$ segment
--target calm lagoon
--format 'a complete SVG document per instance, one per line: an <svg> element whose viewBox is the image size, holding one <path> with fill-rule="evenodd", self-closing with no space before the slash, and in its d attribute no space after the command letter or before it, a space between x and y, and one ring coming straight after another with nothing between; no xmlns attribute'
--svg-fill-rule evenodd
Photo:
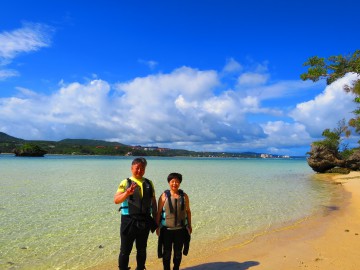
<svg viewBox="0 0 360 270"><path fill-rule="evenodd" d="M121 180L129 176L132 157L76 156L46 156L42 158L21 158L10 155L0 155L0 269L84 269L111 261L116 265L119 247L119 217L118 206L113 203L113 196ZM224 248L229 240L235 238L245 242L254 235L287 225L308 217L330 205L335 191L334 185L314 178L314 173L308 165L305 159L231 159L209 158L166 158L148 157L148 167L145 176L154 182L157 197L168 187L166 179L169 172L178 172L183 174L183 182L181 188L189 194L193 219L193 232L190 250L191 256L211 254L215 249ZM149 236L148 253L148 264L156 260L157 237L155 233Z"/></svg>

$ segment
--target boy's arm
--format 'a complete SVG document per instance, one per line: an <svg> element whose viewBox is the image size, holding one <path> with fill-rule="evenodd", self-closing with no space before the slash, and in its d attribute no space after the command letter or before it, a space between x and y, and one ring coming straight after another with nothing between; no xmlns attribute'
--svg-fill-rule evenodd
<svg viewBox="0 0 360 270"><path fill-rule="evenodd" d="M156 217L156 221L159 227L157 228L156 232L159 237L160 229L161 217L162 209L164 205L164 200L163 196L166 194L162 193L164 194L160 195L158 202L158 209Z"/></svg>
<svg viewBox="0 0 360 270"><path fill-rule="evenodd" d="M156 223L157 221L158 225L160 225L161 219L161 215L162 209L164 205L164 200L163 198L164 194L161 194L158 201L158 206L157 208L158 210L156 218Z"/></svg>

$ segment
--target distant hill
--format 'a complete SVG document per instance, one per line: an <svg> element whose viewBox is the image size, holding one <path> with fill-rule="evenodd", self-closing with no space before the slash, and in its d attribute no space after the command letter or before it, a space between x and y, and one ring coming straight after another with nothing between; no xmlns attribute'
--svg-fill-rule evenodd
<svg viewBox="0 0 360 270"><path fill-rule="evenodd" d="M0 142L21 142L25 141L22 139L18 139L20 138L13 137L5 133L1 132L0 133Z"/></svg>
<svg viewBox="0 0 360 270"><path fill-rule="evenodd" d="M111 142L99 140L83 139L65 139L60 141L59 141L56 143L63 144L81 145L86 146L100 146L98 145L107 146L126 146L126 145L116 142Z"/></svg>
<svg viewBox="0 0 360 270"><path fill-rule="evenodd" d="M79 155L100 155L123 156L160 156L169 157L178 156L201 157L218 157L225 158L229 157L242 158L258 158L262 157L262 154L251 152L236 153L222 152L200 152L181 149L171 149L158 147L134 146L127 145L116 142L110 142L101 140L81 139L66 139L58 141L32 140L26 140L14 137L0 131L0 153L13 153L27 143L30 143L38 146L48 154ZM281 156L268 155L272 158L281 158Z"/></svg>
<svg viewBox="0 0 360 270"><path fill-rule="evenodd" d="M129 154L133 154L146 155L142 149L135 151L137 152L132 153L133 150L131 146L129 146L116 142L109 142L100 140L80 139L66 139L59 141L33 140L27 140L21 139L14 137L0 131L0 153L13 153L18 152L21 147L28 143L39 146L43 150L47 152L45 153L52 154L77 155L119 155L123 156Z"/></svg>

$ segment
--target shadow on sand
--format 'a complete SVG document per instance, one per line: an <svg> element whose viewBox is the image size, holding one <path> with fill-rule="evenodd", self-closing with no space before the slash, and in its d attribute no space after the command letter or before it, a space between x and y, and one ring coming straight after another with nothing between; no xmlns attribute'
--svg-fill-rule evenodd
<svg viewBox="0 0 360 270"><path fill-rule="evenodd" d="M260 263L256 261L247 261L242 263L236 262L217 262L201 264L201 265L184 268L183 270L247 270L251 267L259 265Z"/></svg>

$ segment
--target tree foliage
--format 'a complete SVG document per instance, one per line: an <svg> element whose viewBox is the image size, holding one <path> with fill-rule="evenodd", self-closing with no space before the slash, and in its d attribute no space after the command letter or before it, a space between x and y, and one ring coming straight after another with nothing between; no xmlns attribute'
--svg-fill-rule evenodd
<svg viewBox="0 0 360 270"><path fill-rule="evenodd" d="M348 133L348 128L345 123L344 119L337 123L337 127L332 130L328 129L325 129L322 134L324 138L323 140L314 142L315 145L320 145L325 147L332 152L337 154L341 145L342 139L341 140L342 135L347 135ZM347 146L344 145L342 150L346 150Z"/></svg>
<svg viewBox="0 0 360 270"><path fill-rule="evenodd" d="M315 82L321 79L325 79L328 85L337 80L341 78L347 73L352 72L360 74L360 50L356 50L353 54L346 56L339 55L337 56L331 56L327 58L323 58L316 56L309 58L304 64L304 66L309 66L308 71L300 75L302 80L311 80ZM354 81L353 81L351 85L344 86L344 89L349 92L353 92L357 95L360 95L360 84L359 79Z"/></svg>
<svg viewBox="0 0 360 270"><path fill-rule="evenodd" d="M348 121L349 126L354 127L356 132L360 134L360 50L356 50L354 53L347 56L337 55L339 56L331 56L327 58L323 58L316 56L311 57L303 65L309 67L307 72L300 75L301 80L311 80L314 82L325 78L328 85L341 78L346 74L351 72L353 73L357 73L358 75L357 79L353 81L349 84L344 85L343 87L346 92L350 92L355 95L354 102L358 104L358 108L352 112L356 116ZM350 136L350 132L348 128L346 136Z"/></svg>
<svg viewBox="0 0 360 270"><path fill-rule="evenodd" d="M15 149L14 150L15 155L18 156L33 156L40 157L44 156L47 152L38 145L36 144L30 143L26 143L22 145L22 146Z"/></svg>

